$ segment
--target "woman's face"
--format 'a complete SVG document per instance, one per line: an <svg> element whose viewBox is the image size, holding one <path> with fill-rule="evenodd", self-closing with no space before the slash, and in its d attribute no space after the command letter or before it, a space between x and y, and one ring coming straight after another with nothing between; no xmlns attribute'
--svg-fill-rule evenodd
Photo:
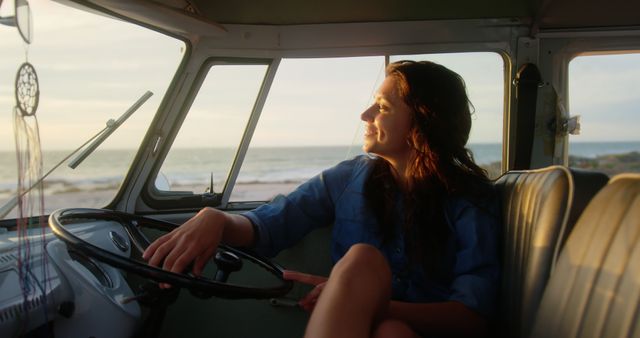
<svg viewBox="0 0 640 338"><path fill-rule="evenodd" d="M402 99L399 95L396 84L397 79L393 76L387 76L376 93L374 104L361 114L361 118L365 123L364 141L363 150L369 153L373 153L388 160L392 161L406 158L410 151L410 148L407 141L407 137L412 125L412 110Z"/></svg>

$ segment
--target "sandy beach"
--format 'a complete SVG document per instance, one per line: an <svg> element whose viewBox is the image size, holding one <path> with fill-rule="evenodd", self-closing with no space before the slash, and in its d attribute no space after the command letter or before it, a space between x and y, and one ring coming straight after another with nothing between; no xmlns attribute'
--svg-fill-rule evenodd
<svg viewBox="0 0 640 338"><path fill-rule="evenodd" d="M62 208L82 207L95 208L101 208L107 205L115 196L118 190L114 189L104 189L92 191L79 191L59 192L51 194L45 194L45 202L44 209L46 215L55 210ZM295 189L301 183L253 183L251 184L237 184L231 197L230 201L269 201L279 194L285 194ZM201 187L191 186L179 186L172 189L178 191L192 191L197 192L201 190ZM17 214L17 209L15 208L4 218L15 218ZM6 200L0 200L3 204Z"/></svg>
<svg viewBox="0 0 640 338"><path fill-rule="evenodd" d="M44 213L48 214L60 208L84 207L95 208L101 208L110 203L117 193L116 187L104 186L92 189L81 189L76 186L67 187L58 182L54 182L46 187ZM569 163L570 167L599 171L612 176L622 172L640 172L640 152L634 151L620 154L602 155L594 157L588 157L570 156ZM269 201L279 194L287 194L296 188L301 182L286 182L272 183L259 182L255 183L237 183L230 199L231 202L259 201ZM172 185L171 191L191 191L197 194L202 193L204 189L201 185ZM490 178L494 179L501 175L501 166L499 161L484 166L489 170ZM0 191L0 205L9 200L11 195L11 190ZM15 207L4 219L16 218L17 213ZM36 207L34 214L38 213Z"/></svg>

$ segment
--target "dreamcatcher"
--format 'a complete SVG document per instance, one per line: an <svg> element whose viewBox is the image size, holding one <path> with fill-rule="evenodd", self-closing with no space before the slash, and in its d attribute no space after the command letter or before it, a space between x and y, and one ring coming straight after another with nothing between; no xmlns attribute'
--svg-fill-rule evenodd
<svg viewBox="0 0 640 338"><path fill-rule="evenodd" d="M44 199L42 179L42 158L38 120L36 114L39 102L40 91L37 73L33 65L26 60L18 69L15 80L15 96L16 104L13 110L13 121L17 169L17 214L16 227L18 234L18 254L17 265L23 299L21 312L23 325L28 323L28 317L35 304L44 301L42 308L47 309L46 300L47 290L50 290L49 266L45 249L46 218L44 216ZM15 1L16 18L22 18L23 26L18 21L18 29L25 43L25 54L28 60L28 47L32 40L31 14L27 1ZM44 314L46 319L47 314L46 310Z"/></svg>
<svg viewBox="0 0 640 338"><path fill-rule="evenodd" d="M48 265L45 244L46 219L44 215L44 203L43 184L39 182L42 175L42 156L40 144L39 127L36 115L40 94L37 74L34 67L30 63L26 62L19 67L16 77L15 88L16 105L13 110L14 130L17 170L17 229L19 238L18 253L18 270L23 298L23 314L29 314L29 306L34 299L41 298L37 295L46 295L48 287ZM40 260L41 271L34 271L31 264ZM45 302L47 297L41 297Z"/></svg>

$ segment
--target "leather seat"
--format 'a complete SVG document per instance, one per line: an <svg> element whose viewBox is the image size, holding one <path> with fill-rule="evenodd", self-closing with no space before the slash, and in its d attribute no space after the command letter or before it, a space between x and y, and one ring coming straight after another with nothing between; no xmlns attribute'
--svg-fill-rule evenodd
<svg viewBox="0 0 640 338"><path fill-rule="evenodd" d="M552 261L552 270L553 270L559 254L559 252L565 243L567 237L571 232L578 219L588 204L596 194L601 189L608 183L609 177L604 173L595 171L573 168L569 168L573 182L573 197L569 212L569 216L564 229L560 234L554 253L554 257Z"/></svg>
<svg viewBox="0 0 640 338"><path fill-rule="evenodd" d="M539 308L531 337L640 337L640 174L623 174L613 178L610 183L596 195L581 216L560 253L556 267L552 273Z"/></svg>
<svg viewBox="0 0 640 338"><path fill-rule="evenodd" d="M559 251L574 221L597 190L607 182L608 178L605 174L582 171L573 171L561 166L553 166L541 169L507 172L495 182L502 204L503 221L502 256L503 269L499 317L500 321L496 323L499 335L509 337L527 337L530 330L544 289Z"/></svg>

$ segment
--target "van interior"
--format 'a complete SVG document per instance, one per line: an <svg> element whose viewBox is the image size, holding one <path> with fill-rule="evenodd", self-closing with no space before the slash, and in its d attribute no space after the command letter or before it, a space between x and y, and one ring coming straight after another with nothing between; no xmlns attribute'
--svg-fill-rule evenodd
<svg viewBox="0 0 640 338"><path fill-rule="evenodd" d="M0 337L303 337L309 315L296 304L311 288L281 279L284 268L325 276L331 271L331 224L306 236L301 242L269 259L249 250L222 245L202 277L168 272L147 265L140 255L151 241L179 226L206 206L237 214L258 207L340 161L361 154L362 123L359 118L384 76L384 65L399 60L434 60L462 74L474 108L469 149L491 178L500 198L503 226L500 237L502 268L498 314L492 321L491 334L501 337L640 337L640 111L640 20L640 2L616 0L369 1L333 0L312 3L300 1L214 0L0 0L0 79L0 169ZM172 283L172 289L158 289L158 282Z"/></svg>

